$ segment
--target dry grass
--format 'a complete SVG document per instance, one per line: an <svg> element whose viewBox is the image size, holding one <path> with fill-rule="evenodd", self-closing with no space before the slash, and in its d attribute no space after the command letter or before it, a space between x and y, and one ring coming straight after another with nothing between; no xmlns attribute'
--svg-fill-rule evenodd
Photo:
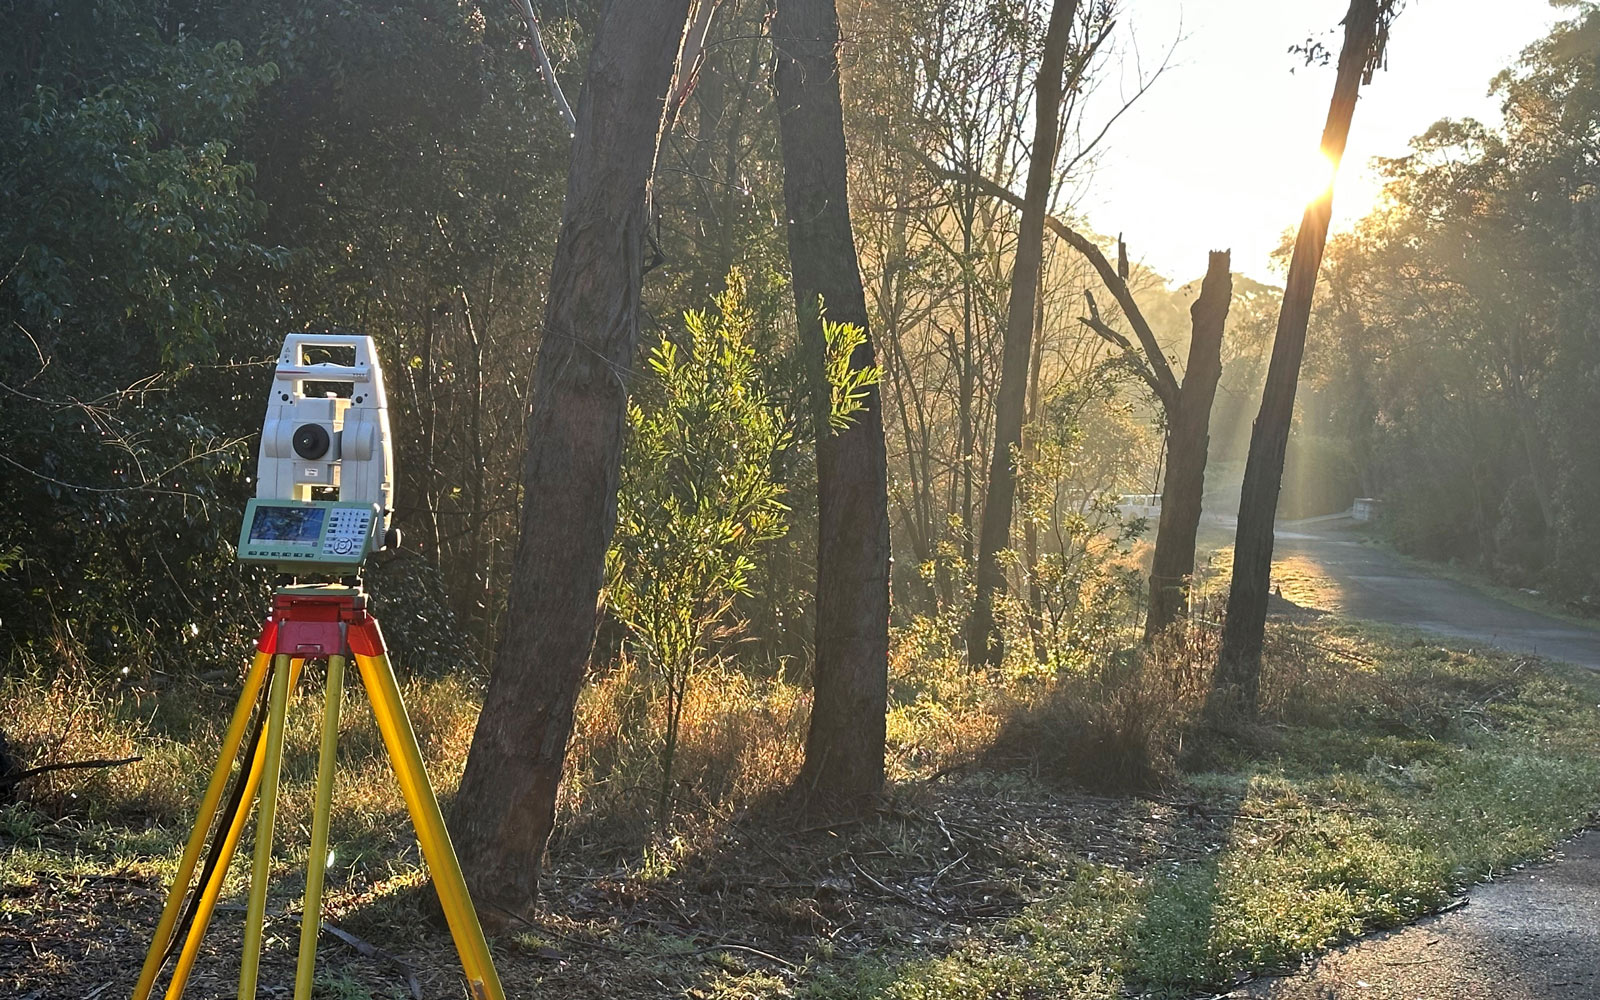
<svg viewBox="0 0 1600 1000"><path fill-rule="evenodd" d="M1272 563L1270 583L1273 594L1299 608L1329 610L1340 608L1341 587L1313 561L1302 554L1290 552L1275 555ZM1218 549L1201 572L1202 601L1212 604L1225 604L1226 587L1232 573L1233 547L1229 545Z"/></svg>
<svg viewBox="0 0 1600 1000"><path fill-rule="evenodd" d="M897 642L891 661L891 705L887 721L889 779L910 783L983 762L1101 791L1157 788L1168 783L1205 691L1215 632L1202 624L1175 634L1149 654L1129 652L1050 673L1012 661L1001 671L974 671L949 650L935 650L912 632ZM697 676L686 701L673 787L678 825L667 831L652 829L664 704L632 662L626 660L592 680L581 695L559 805L560 829L588 846L641 847L652 838L695 837L776 799L798 773L810 702L810 691L778 675L753 676L722 664ZM29 782L25 795L47 815L144 822L179 829L203 787L231 706L227 686L175 685L161 692L111 691L66 675L45 683L16 677L0 681L0 717L7 718L17 757L31 764L142 755L142 761L115 769L58 772ZM359 684L350 685L342 714L335 833L377 846L403 842L404 806ZM1291 630L1277 629L1262 701L1269 716L1294 722L1328 703L1332 686L1366 699L1386 699L1390 692L1362 682L1362 654L1310 646ZM459 781L481 697L480 685L469 677L411 678L402 689L436 786L447 800ZM309 822L321 708L321 676L313 668L291 701L280 809L291 825Z"/></svg>
<svg viewBox="0 0 1600 1000"><path fill-rule="evenodd" d="M861 821L819 825L762 806L794 776L806 719L805 700L784 680L707 674L686 710L679 827L649 830L655 746L641 734L658 711L638 678L621 671L598 678L584 695L559 839L544 878L546 911L526 931L496 941L497 962L512 994L590 997L925 997L1064 995L1107 997L1171 983L1176 996L1245 968L1277 967L1338 937L1424 912L1484 870L1530 855L1579 820L1597 779L1587 746L1600 730L1599 694L1508 657L1469 655L1402 636L1321 622L1274 625L1263 688L1277 740L1213 755L1214 773L1185 777L1172 770L1202 690L1209 632L1197 628L1150 658L1054 676L983 674L897 652L893 733L896 783L884 810ZM106 779L99 823L83 818L84 799L49 799L66 818L51 820L36 809L0 811L6 874L0 897L0 986L59 1000L108 983L121 992L148 935L180 822L149 832L141 824L155 777L130 768ZM432 921L427 884L357 691L344 719L345 757L327 912L337 924L398 954L432 996L459 989L449 940ZM60 753L160 748L148 701L12 682L0 689L6 716L110 734L103 745L69 733ZM440 785L454 783L477 698L474 684L448 679L409 682L406 693ZM274 911L293 910L316 699L297 699ZM357 957L328 941L321 962L325 995L360 999L404 995L393 967ZM238 945L238 914L220 914L198 974L201 995L228 993ZM226 698L199 688L169 691L156 719L215 741L210 719ZM266 982L284 982L292 967L293 925L278 916L266 958ZM1083 784L1147 785L1140 796L1091 795ZM239 865L228 897L242 891Z"/></svg>
<svg viewBox="0 0 1600 1000"><path fill-rule="evenodd" d="M1420 913L1480 865L1534 852L1566 824L1587 780L1581 739L1600 731L1592 697L1510 658L1470 655L1394 634L1302 617L1271 626L1261 698L1268 725L1200 755L1211 775L1183 775L1216 646L1209 608L1147 655L1071 658L1049 670L1014 656L1001 671L970 671L937 630L899 634L891 663L890 802L863 822L823 825L790 816L775 804L799 770L810 694L782 675L716 667L697 677L684 710L671 830L653 825L663 704L631 662L596 675L581 696L538 925L496 944L513 995L640 996L940 996L970 980L976 995L1114 994L1128 983L1155 981L1193 986L1229 968L1273 966L1307 948L1302 884L1337 878L1347 847L1371 859L1377 895L1393 880L1411 894L1403 907L1353 894L1323 936ZM42 956L0 987L57 982L120 982L141 946L228 710L231 682L111 692L69 675L0 680L0 711L25 763L143 753L145 760L121 769L55 774L24 787L30 806L1 811L0 967L8 954L8 926L24 927ZM448 941L437 928L405 811L359 687L351 687L343 717L328 907L333 921L401 955L433 994L457 989ZM292 705L283 790L275 909L298 893L315 762L320 676L308 675ZM411 678L403 689L437 786L447 799L458 782L481 693L471 678ZM394 970L329 948L325 994L362 999L395 994ZM1510 834L1436 850L1414 838L1455 809L1505 819ZM224 913L201 967L221 994L237 947L237 920ZM1283 911L1260 914L1232 889L1265 879ZM282 923L266 967L280 980L291 963L292 933ZM1228 927L1245 952L1186 936L1190 927ZM1252 840L1234 839L1235 817L1247 811ZM1518 776L1527 762L1560 796ZM1414 819L1412 791L1437 798ZM236 864L229 897L242 891L243 866Z"/></svg>
<svg viewBox="0 0 1600 1000"><path fill-rule="evenodd" d="M800 769L800 752L809 715L810 693L778 677L755 677L720 664L697 674L684 701L672 790L681 824L691 828L721 822L789 784ZM626 659L587 685L580 698L558 807L562 829L581 829L583 838L639 843L649 831L659 776L660 735L665 729L665 698L656 697L634 661Z"/></svg>
<svg viewBox="0 0 1600 1000"><path fill-rule="evenodd" d="M1006 717L992 750L997 763L1023 764L1049 782L1105 792L1149 791L1171 783L1176 776L1176 764L1184 740L1204 700L1206 675L1187 654L1189 646L1209 646L1203 632L1175 636L1150 656L1129 652L1059 678L1036 698L1019 706Z"/></svg>
<svg viewBox="0 0 1600 1000"><path fill-rule="evenodd" d="M21 764L29 767L79 761L143 758L123 766L78 770L58 770L29 779L19 790L37 808L52 816L76 814L92 819L128 814L171 819L188 810L205 777L190 781L189 776L210 765L203 757L205 745L215 743L216 736L184 725L181 739L160 733L154 723L158 711L143 697L115 694L71 676L59 676L47 682L15 677L0 678L0 713L13 753Z"/></svg>

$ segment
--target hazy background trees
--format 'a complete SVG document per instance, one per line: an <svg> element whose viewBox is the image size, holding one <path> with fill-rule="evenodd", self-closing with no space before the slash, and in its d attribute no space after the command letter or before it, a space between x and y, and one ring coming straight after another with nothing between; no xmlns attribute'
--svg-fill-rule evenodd
<svg viewBox="0 0 1600 1000"><path fill-rule="evenodd" d="M1495 130L1473 121L1442 121L1414 140L1411 154L1385 162L1388 203L1329 247L1314 376L1311 431L1341 444L1348 456L1345 481L1386 500L1390 532L1401 548L1428 558L1462 562L1515 586L1544 590L1591 607L1600 582L1595 570L1600 534L1592 514L1600 473L1600 457L1591 440L1600 356L1594 334L1596 230L1591 193L1600 177L1586 140L1600 118L1594 52L1600 44L1600 14L1585 8L1494 80L1505 122Z"/></svg>

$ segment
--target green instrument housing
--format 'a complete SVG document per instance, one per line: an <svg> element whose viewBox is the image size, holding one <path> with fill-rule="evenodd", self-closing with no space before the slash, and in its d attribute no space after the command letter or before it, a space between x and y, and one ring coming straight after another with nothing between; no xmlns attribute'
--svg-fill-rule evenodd
<svg viewBox="0 0 1600 1000"><path fill-rule="evenodd" d="M237 549L240 562L272 566L282 573L298 575L316 574L344 576L356 574L365 559L382 546L382 510L378 504L355 501L304 501L256 498L248 501Z"/></svg>

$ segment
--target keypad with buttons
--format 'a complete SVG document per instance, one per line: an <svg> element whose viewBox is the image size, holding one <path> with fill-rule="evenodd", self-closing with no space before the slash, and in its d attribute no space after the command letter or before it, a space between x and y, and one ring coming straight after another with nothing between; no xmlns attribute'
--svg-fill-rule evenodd
<svg viewBox="0 0 1600 1000"><path fill-rule="evenodd" d="M330 509L328 524L324 533L322 547L323 555L338 558L352 557L359 559L363 554L371 529L373 514L370 509L351 507Z"/></svg>

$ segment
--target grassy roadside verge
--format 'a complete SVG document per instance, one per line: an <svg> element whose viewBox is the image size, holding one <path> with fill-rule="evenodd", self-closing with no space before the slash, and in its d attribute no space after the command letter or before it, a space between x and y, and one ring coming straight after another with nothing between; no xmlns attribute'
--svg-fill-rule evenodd
<svg viewBox="0 0 1600 1000"><path fill-rule="evenodd" d="M1013 696L989 740L900 775L892 803L870 822L825 825L747 808L701 830L632 847L580 822L553 853L544 918L495 942L502 973L514 995L891 998L1182 996L1256 971L1285 968L1338 941L1437 909L1474 882L1540 855L1586 822L1600 798L1600 680L1521 657L1455 651L1411 633L1322 620L1273 625L1265 689L1268 724L1203 746L1178 718L1169 734L1190 769L1139 795L1088 795L1053 748L1083 716L1063 713L1047 692ZM151 827L139 818L170 809L131 776L129 788L106 787L100 813L57 820L14 806L0 825L0 991L54 1000L124 977L137 964L176 839L170 819ZM368 748L359 726L349 739L354 802L335 826L346 861L332 875L333 919L416 969L427 993L453 995L455 963L447 937L433 925L388 787L361 763ZM413 692L412 702L448 784L470 714L470 689L445 680ZM393 969L329 945L323 950L324 995L353 999L405 995ZM1135 728L1161 691L1183 702L1183 662L1110 678L1105 696ZM221 915L206 968L225 986L236 942L235 915ZM290 846L279 861L286 880L273 909L292 908L299 857ZM285 923L264 974L292 967L292 928ZM962 728L957 718L898 729L904 742ZM31 694L14 684L5 693L6 718L20 718ZM204 743L203 727L175 715L169 725ZM896 710L933 718L934 706L919 699ZM172 741L167 761L205 754ZM916 746L896 746L898 760L917 760ZM291 831L300 790L288 795ZM1078 736L1078 754L1098 753Z"/></svg>
<svg viewBox="0 0 1600 1000"><path fill-rule="evenodd" d="M1326 717L1275 726L1250 753L1223 747L1216 767L1186 780L1191 810L1225 818L1212 851L1141 868L1085 862L1057 892L1036 900L1019 916L936 960L877 970L881 978L865 991L844 983L818 992L822 996L887 995L910 998L1058 995L1115 997L1130 989L1152 996L1183 996L1260 971L1292 968L1303 958L1369 930L1397 925L1439 908L1473 884L1538 856L1587 822L1600 796L1600 769L1586 749L1600 732L1599 685L1590 674L1538 666L1509 657L1469 655L1422 643L1402 633L1344 625L1279 635L1330 644L1374 661L1365 679L1391 697L1362 708L1352 702Z"/></svg>

